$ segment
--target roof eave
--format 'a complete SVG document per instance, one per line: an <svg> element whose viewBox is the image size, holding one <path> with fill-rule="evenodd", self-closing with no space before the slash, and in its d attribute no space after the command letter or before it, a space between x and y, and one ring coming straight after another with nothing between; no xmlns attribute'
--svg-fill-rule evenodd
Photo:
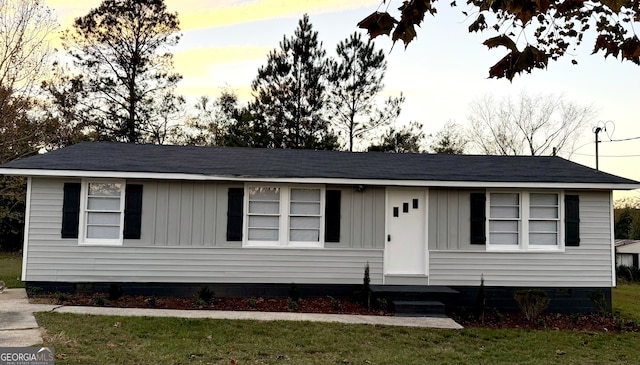
<svg viewBox="0 0 640 365"><path fill-rule="evenodd" d="M610 190L629 190L640 189L640 184L625 183L569 182L524 182L502 181L460 181L438 180L413 180L371 179L338 178L274 177L230 176L197 174L141 172L69 170L28 169L6 168L0 168L0 175L43 177L103 178L140 179L177 180L202 181L229 181L252 182L293 183L347 185L409 186L416 187L445 187L468 188L504 188L587 189Z"/></svg>

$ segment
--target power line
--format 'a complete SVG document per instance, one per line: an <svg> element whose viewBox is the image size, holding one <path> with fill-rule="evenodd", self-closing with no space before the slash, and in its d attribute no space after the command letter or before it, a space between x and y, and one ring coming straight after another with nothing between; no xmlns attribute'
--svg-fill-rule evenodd
<svg viewBox="0 0 640 365"><path fill-rule="evenodd" d="M600 120L594 128L594 132L598 128L606 134L609 140L607 141L600 141L603 142L621 142L640 139L640 136L620 139L613 139L612 137L616 129L616 125L613 121L610 120L605 122L601 121Z"/></svg>
<svg viewBox="0 0 640 365"><path fill-rule="evenodd" d="M616 140L610 139L607 141L600 141L603 142L622 142L627 141L640 139L640 136L636 136L638 137L634 137L622 139L618 139Z"/></svg>
<svg viewBox="0 0 640 365"><path fill-rule="evenodd" d="M640 157L640 155L599 155L599 157L612 158L617 158L636 157ZM589 157L593 157L596 155L592 154L586 154L574 152L573 155L585 156Z"/></svg>

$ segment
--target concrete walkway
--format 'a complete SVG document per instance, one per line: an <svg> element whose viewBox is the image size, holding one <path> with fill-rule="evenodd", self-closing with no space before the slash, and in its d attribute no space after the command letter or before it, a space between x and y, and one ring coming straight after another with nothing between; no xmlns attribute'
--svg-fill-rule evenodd
<svg viewBox="0 0 640 365"><path fill-rule="evenodd" d="M462 329L461 325L449 318L431 317L405 317L383 316L328 314L275 312L227 311L154 309L101 307L69 306L38 304L29 304L24 289L7 289L0 297L0 347L14 346L19 347L28 346L42 343L41 332L35 320L33 313L51 311L62 313L121 316L171 317L188 318L230 319L273 321L297 321L326 322L413 327L451 329Z"/></svg>
<svg viewBox="0 0 640 365"><path fill-rule="evenodd" d="M24 347L42 343L41 332L33 314L35 312L52 310L57 306L49 305L32 305L28 303L27 296L24 289L5 289L0 296L0 347Z"/></svg>

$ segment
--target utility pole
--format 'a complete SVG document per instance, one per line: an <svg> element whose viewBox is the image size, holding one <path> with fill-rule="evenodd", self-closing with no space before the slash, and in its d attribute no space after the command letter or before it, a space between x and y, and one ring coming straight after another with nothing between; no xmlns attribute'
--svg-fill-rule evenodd
<svg viewBox="0 0 640 365"><path fill-rule="evenodd" d="M603 131L603 128L599 127L595 127L594 131L595 135L595 150L596 166L596 170L599 171L599 156L598 145L600 142L598 138L598 134L602 131ZM604 129L605 131L607 130L605 129Z"/></svg>

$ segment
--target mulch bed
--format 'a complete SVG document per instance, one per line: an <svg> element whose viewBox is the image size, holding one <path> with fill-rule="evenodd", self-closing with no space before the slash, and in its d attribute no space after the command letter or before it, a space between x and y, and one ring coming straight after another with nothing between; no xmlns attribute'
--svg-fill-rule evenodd
<svg viewBox="0 0 640 365"><path fill-rule="evenodd" d="M259 311L371 315L394 315L390 311L368 309L357 302L353 301L328 297L308 298L301 298L294 304L287 298L213 298L210 303L205 303L194 298L133 296L125 295L115 300L109 300L106 293L90 294L78 293L74 294L42 294L30 296L30 303L40 303L82 306L98 306L132 308L150 308L196 310ZM634 321L626 320L615 317L592 314L569 314L547 313L541 315L537 320L529 321L521 313L503 314L495 312L486 314L483 320L470 316L461 317L452 312L450 316L466 328L516 329L533 330L572 330L598 332L640 332L640 324Z"/></svg>
<svg viewBox="0 0 640 365"><path fill-rule="evenodd" d="M452 317L465 328L472 327L498 329L507 328L512 329L537 330L550 330L563 331L572 330L596 332L640 332L640 325L635 321L627 320L615 317L611 315L585 314L575 314L543 313L537 320L528 320L520 313L512 314L490 314L485 316L484 320L471 317L463 319Z"/></svg>
<svg viewBox="0 0 640 365"><path fill-rule="evenodd" d="M107 294L77 294L43 294L30 296L30 303L60 304L78 306L98 306L132 308L148 308L194 310L252 311L317 313L338 314L381 315L394 315L388 311L368 309L358 302L328 297L308 298L302 298L293 303L287 298L264 298L260 297L244 298L213 298L208 304L191 297L186 298L174 297L154 297L125 295L115 300L109 300Z"/></svg>

